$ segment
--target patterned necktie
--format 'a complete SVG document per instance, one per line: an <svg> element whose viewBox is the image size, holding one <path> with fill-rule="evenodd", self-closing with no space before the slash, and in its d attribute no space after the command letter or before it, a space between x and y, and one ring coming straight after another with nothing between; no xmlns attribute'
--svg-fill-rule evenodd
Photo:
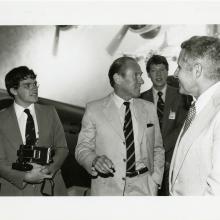
<svg viewBox="0 0 220 220"><path fill-rule="evenodd" d="M129 105L130 105L130 102L126 102L122 103L126 106L125 112L124 127L123 129L124 131L126 146L127 158L126 171L128 172L132 172L136 170L135 163L135 151L134 138L133 129L131 113Z"/></svg>
<svg viewBox="0 0 220 220"><path fill-rule="evenodd" d="M184 126L183 131L181 135L181 139L182 137L188 129L190 126L195 117L196 113L195 101L191 106L188 112L187 117L186 117Z"/></svg>
<svg viewBox="0 0 220 220"><path fill-rule="evenodd" d="M159 90L157 94L158 94L157 110L158 119L159 119L160 128L162 128L163 113L164 109L164 102L162 98L163 93L160 91Z"/></svg>
<svg viewBox="0 0 220 220"><path fill-rule="evenodd" d="M31 116L30 111L29 109L25 109L24 111L27 115L26 129L25 134L26 141L26 145L34 145L36 141L36 136L34 122L32 115Z"/></svg>
<svg viewBox="0 0 220 220"><path fill-rule="evenodd" d="M184 126L183 131L181 134L180 138L179 139L179 143L180 141L187 130L190 126L195 117L196 114L195 101L191 106L188 112L187 117L186 117ZM180 161L183 154L184 148L185 147L179 148L179 144L177 147L176 157L175 155L173 170L171 174L171 183L173 180L174 173L176 173L176 169L174 168L178 167L176 165L177 161Z"/></svg>

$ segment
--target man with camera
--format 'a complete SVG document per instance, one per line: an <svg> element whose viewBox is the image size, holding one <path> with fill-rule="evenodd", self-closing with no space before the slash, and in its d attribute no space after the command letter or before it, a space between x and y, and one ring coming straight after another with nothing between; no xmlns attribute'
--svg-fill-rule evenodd
<svg viewBox="0 0 220 220"><path fill-rule="evenodd" d="M60 172L60 168L68 152L64 131L56 111L53 107L44 105L36 104L38 100L38 86L35 73L26 66L21 66L11 70L5 77L5 84L8 92L14 99L14 104L0 112L0 178L0 195L11 196L23 196L58 195L62 196L66 195L66 188ZM51 148L55 152L52 159ZM54 161L50 163L51 159Z"/></svg>

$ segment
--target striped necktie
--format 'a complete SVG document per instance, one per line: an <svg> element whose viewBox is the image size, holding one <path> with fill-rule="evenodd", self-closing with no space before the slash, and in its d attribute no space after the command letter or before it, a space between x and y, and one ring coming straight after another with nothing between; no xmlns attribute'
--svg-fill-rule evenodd
<svg viewBox="0 0 220 220"><path fill-rule="evenodd" d="M160 91L159 90L157 94L158 94L157 110L157 113L159 121L160 127L162 130L163 113L164 111L164 102L162 98L163 93Z"/></svg>
<svg viewBox="0 0 220 220"><path fill-rule="evenodd" d="M125 112L124 126L123 131L124 129L124 133L126 145L126 150L127 158L126 171L128 172L132 172L136 170L135 165L135 151L134 138L133 129L131 113L130 108L130 102L125 102L123 103L126 107Z"/></svg>
<svg viewBox="0 0 220 220"><path fill-rule="evenodd" d="M27 115L26 129L25 131L26 145L34 145L36 141L36 137L35 128L34 121L29 109L25 109L24 111Z"/></svg>

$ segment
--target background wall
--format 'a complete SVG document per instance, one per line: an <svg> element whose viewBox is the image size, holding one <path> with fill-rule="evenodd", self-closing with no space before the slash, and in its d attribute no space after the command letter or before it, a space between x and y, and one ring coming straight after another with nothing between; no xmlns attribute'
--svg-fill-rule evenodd
<svg viewBox="0 0 220 220"><path fill-rule="evenodd" d="M142 90L148 89L151 85L145 70L145 60L150 54L155 52L166 56L170 64L170 69L169 74L172 75L176 67L176 61L180 48L180 43L184 40L194 35L207 34L208 29L206 25L163 25L160 31L156 37L152 39L144 39L137 33L132 32L128 30L120 45L113 56L109 55L106 48L114 37L122 27L121 25L89 26L80 26L74 25L64 30L60 30L57 54L53 54L56 27L55 25L45 26L35 26L0 26L0 88L5 88L4 83L5 74L14 67L21 65L26 65L34 70L38 76L38 80L40 84L39 96L75 105L84 107L87 102L104 96L112 90L109 84L107 75L109 67L114 59L125 54L133 56L138 59L144 73L143 76L145 83Z"/></svg>

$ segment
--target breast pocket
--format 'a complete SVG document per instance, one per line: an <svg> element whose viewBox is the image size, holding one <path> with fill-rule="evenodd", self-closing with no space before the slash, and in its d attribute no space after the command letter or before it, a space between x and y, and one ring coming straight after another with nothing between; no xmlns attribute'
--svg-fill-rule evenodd
<svg viewBox="0 0 220 220"><path fill-rule="evenodd" d="M152 123L147 123L145 128L145 132L146 134L151 136L152 134L153 136L154 128L154 124Z"/></svg>
<svg viewBox="0 0 220 220"><path fill-rule="evenodd" d="M148 143L148 146L152 146L154 143L154 141L155 137L154 139L155 128L154 124L150 123L147 123L145 129L144 134L146 143Z"/></svg>

